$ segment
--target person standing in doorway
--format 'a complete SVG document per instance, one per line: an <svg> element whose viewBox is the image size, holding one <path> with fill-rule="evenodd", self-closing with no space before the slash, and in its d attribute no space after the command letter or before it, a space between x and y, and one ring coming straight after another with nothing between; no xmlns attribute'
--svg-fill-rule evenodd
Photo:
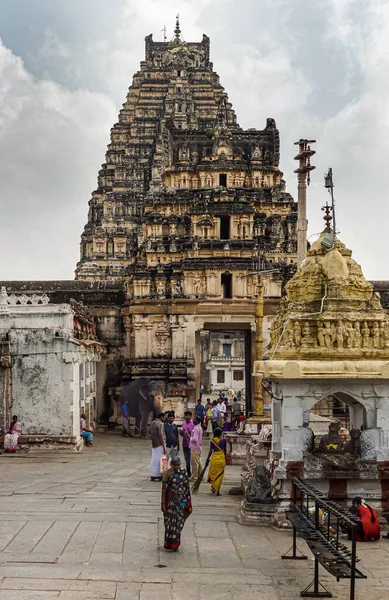
<svg viewBox="0 0 389 600"><path fill-rule="evenodd" d="M160 469L161 457L166 454L166 445L164 425L165 417L165 413L160 413L158 417L152 422L150 430L151 436L152 448L151 471L151 481L162 481L162 474Z"/></svg>
<svg viewBox="0 0 389 600"><path fill-rule="evenodd" d="M196 481L200 475L203 468L201 460L202 444L202 439L203 431L200 419L197 414L194 419L194 426L190 440L191 459L192 475L191 480Z"/></svg>
<svg viewBox="0 0 389 600"><path fill-rule="evenodd" d="M129 404L127 399L122 405L121 409L122 423L122 435L126 435L130 436L130 419Z"/></svg>
<svg viewBox="0 0 389 600"><path fill-rule="evenodd" d="M179 437L178 428L176 424L174 423L175 415L174 411L169 411L167 416L167 420L164 424L166 443L166 455L168 459L173 459L173 457L177 455L179 451Z"/></svg>
<svg viewBox="0 0 389 600"><path fill-rule="evenodd" d="M202 383L200 383L199 394L200 404L202 399L202 398L204 391L204 387Z"/></svg>
<svg viewBox="0 0 389 600"><path fill-rule="evenodd" d="M181 434L183 438L182 446L186 464L186 468L189 479L191 476L191 459L190 440L191 436L194 426L192 419L192 412L187 410L184 414L184 421L182 425Z"/></svg>

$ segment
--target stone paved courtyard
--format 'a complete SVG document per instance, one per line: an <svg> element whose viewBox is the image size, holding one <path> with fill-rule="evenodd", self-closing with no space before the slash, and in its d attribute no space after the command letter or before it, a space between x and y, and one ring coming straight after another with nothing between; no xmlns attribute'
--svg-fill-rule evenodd
<svg viewBox="0 0 389 600"><path fill-rule="evenodd" d="M185 525L180 553L170 554L161 549L163 530L160 509L160 484L149 482L150 441L123 439L120 435L95 436L95 446L80 454L52 451L12 456L0 456L0 600L82 600L86 599L147 600L221 600L227 598L238 600L263 600L296 599L312 578L314 560L297 562L283 561L280 556L291 546L291 534L267 528L243 527L236 521L240 499L225 495L217 499L211 495L207 484L203 484L200 492L194 499L194 512ZM357 599L384 600L389 598L389 541L384 540L379 544L359 545L360 567L369 577L366 581L357 582ZM323 581L333 592L334 597L344 600L348 598L348 583L337 583L333 578L322 573ZM224 490L239 481L239 468L228 467ZM306 545L301 541L299 546L306 552Z"/></svg>

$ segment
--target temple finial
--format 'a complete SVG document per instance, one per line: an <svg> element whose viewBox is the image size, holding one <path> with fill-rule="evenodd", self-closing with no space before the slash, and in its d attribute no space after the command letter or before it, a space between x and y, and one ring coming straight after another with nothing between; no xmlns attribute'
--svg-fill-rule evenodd
<svg viewBox="0 0 389 600"><path fill-rule="evenodd" d="M332 229L331 224L332 218L333 218L331 214L332 210L332 207L328 205L328 203L326 203L326 205L321 210L325 211L325 215L323 216L324 222L325 220L326 226L324 232L328 233L332 233Z"/></svg>
<svg viewBox="0 0 389 600"><path fill-rule="evenodd" d="M176 26L174 31L175 35L175 37L174 41L178 43L181 42L181 32L179 20L179 14L177 14L176 19Z"/></svg>

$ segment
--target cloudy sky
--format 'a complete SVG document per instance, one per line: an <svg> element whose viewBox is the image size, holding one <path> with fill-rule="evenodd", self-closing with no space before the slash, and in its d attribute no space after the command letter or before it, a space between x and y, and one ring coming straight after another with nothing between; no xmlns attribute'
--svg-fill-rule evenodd
<svg viewBox="0 0 389 600"><path fill-rule="evenodd" d="M172 37L176 12L180 12L183 37L188 41L200 40L203 32L211 37L211 57L233 104L241 127L263 128L267 117L275 118L281 134L281 164L289 192L296 196L294 141L304 136L317 140L314 172L309 193L309 235L322 229L321 207L329 197L323 186L323 175L330 165L334 173L338 228L342 239L351 249L369 279L389 279L387 240L389 236L389 204L387 196L389 148L389 0L163 0L0 0L0 279L72 279L79 252L79 239L87 216L87 204L109 141L109 132L144 53L144 37L152 32L155 40L161 39L164 24Z"/></svg>

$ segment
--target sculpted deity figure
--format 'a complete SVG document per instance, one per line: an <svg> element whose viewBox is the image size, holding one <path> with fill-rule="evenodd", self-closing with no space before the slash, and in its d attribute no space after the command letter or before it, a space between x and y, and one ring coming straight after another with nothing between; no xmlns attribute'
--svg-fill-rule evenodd
<svg viewBox="0 0 389 600"><path fill-rule="evenodd" d="M289 347L294 345L294 334L291 323L289 322L288 322L285 329L284 334L284 345L289 346Z"/></svg>
<svg viewBox="0 0 389 600"><path fill-rule="evenodd" d="M378 349L381 347L380 344L380 331L378 322L373 322L373 324L371 332L372 342L372 346L374 349Z"/></svg>
<svg viewBox="0 0 389 600"><path fill-rule="evenodd" d="M329 321L325 321L324 324L324 331L323 333L324 337L325 345L327 349L331 349L333 346L333 336L331 328L331 324Z"/></svg>
<svg viewBox="0 0 389 600"><path fill-rule="evenodd" d="M351 322L349 320L346 324L346 333L347 337L346 338L346 342L347 348L354 348L355 336L355 332Z"/></svg>
<svg viewBox="0 0 389 600"><path fill-rule="evenodd" d="M383 349L386 347L386 323L382 321L379 325L380 331L380 348Z"/></svg>
<svg viewBox="0 0 389 600"><path fill-rule="evenodd" d="M358 429L352 429L350 432L350 440L346 444L344 448L344 453L356 456L361 456L361 443L360 439L361 435L361 431Z"/></svg>
<svg viewBox="0 0 389 600"><path fill-rule="evenodd" d="M182 294L182 283L181 279L176 279L175 284L175 295L177 296L181 296Z"/></svg>
<svg viewBox="0 0 389 600"><path fill-rule="evenodd" d="M387 322L384 322L383 331L383 340L384 340L383 344L383 348L385 348L389 347L389 326Z"/></svg>
<svg viewBox="0 0 389 600"><path fill-rule="evenodd" d="M339 319L336 331L336 337L337 345L338 349L342 349L344 346L345 328L341 319L340 321Z"/></svg>
<svg viewBox="0 0 389 600"><path fill-rule="evenodd" d="M361 344L361 339L362 337L360 327L360 323L358 320L354 325L354 347L356 348L360 348Z"/></svg>
<svg viewBox="0 0 389 600"><path fill-rule="evenodd" d="M317 335L318 341L320 347L325 347L325 339L324 330L325 328L323 323L318 323L318 331Z"/></svg>
<svg viewBox="0 0 389 600"><path fill-rule="evenodd" d="M368 348L369 346L370 331L366 321L364 321L362 325L361 333L362 337L362 347L364 348Z"/></svg>
<svg viewBox="0 0 389 600"><path fill-rule="evenodd" d="M380 295L378 292L374 292L372 296L371 302L371 306L376 310L381 309L381 300Z"/></svg>
<svg viewBox="0 0 389 600"><path fill-rule="evenodd" d="M319 452L328 453L340 453L343 449L343 443L339 434L341 426L340 422L332 422L329 426L329 432L321 438L319 446Z"/></svg>
<svg viewBox="0 0 389 600"><path fill-rule="evenodd" d="M300 325L296 320L293 326L294 338L295 345L299 347L301 344L301 329Z"/></svg>
<svg viewBox="0 0 389 600"><path fill-rule="evenodd" d="M276 502L278 498L273 498L269 475L264 466L257 466L252 476L248 482L247 489L247 499L249 503L266 504L270 504Z"/></svg>
<svg viewBox="0 0 389 600"><path fill-rule="evenodd" d="M309 344L311 337L310 325L308 321L305 321L302 328L302 345L305 346L309 345Z"/></svg>
<svg viewBox="0 0 389 600"><path fill-rule="evenodd" d="M165 288L164 281L160 280L157 283L157 294L160 295L164 295L165 293Z"/></svg>
<svg viewBox="0 0 389 600"><path fill-rule="evenodd" d="M201 278L196 277L196 278L193 279L194 290L195 294L200 294L202 290L202 283Z"/></svg>

